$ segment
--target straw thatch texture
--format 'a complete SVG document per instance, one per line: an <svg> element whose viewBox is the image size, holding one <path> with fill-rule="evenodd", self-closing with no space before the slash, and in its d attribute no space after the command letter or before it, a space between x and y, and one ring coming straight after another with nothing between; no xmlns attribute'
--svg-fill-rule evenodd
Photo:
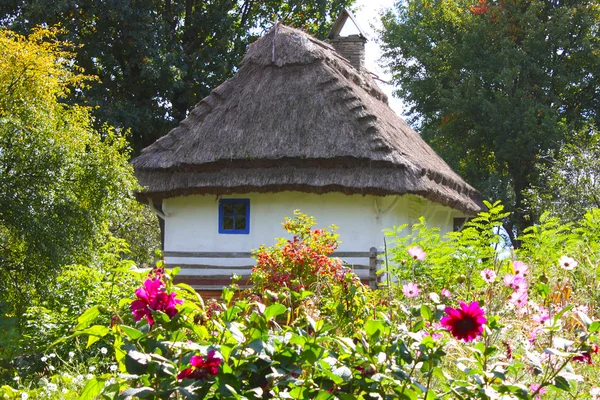
<svg viewBox="0 0 600 400"><path fill-rule="evenodd" d="M137 194L140 201L149 197L156 199L199 193L217 194L297 190L316 193L335 192L383 195L413 193L471 214L483 209L479 194L461 178L401 119L387 106L387 99L368 74L359 73L329 45L295 29L279 25L252 45L236 75L218 87L197 105L179 126L147 148L134 161L135 173L146 190Z"/></svg>

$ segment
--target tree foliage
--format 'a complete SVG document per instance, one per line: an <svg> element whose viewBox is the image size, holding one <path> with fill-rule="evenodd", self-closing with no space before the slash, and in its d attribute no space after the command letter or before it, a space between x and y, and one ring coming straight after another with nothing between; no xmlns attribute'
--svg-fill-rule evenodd
<svg viewBox="0 0 600 400"><path fill-rule="evenodd" d="M98 121L117 127L130 129L132 145L136 152L166 133L180 121L194 105L214 88L232 75L252 41L277 19L324 37L332 21L343 8L351 4L353 0L278 1L234 0L171 0L107 1L84 0L75 2L68 0L6 0L0 6L0 22L24 34L38 24L54 25L59 23L67 32L64 38L82 46L76 50L76 61L87 74L98 76L99 80L78 94L76 103L96 107L93 112Z"/></svg>
<svg viewBox="0 0 600 400"><path fill-rule="evenodd" d="M397 93L409 103L411 120L419 125L424 138L463 176L487 197L500 198L515 215L513 222L520 228L530 224L534 216L524 208L524 192L539 180L535 167L540 155L553 151L570 138L570 133L589 123L598 125L600 101L600 5L598 1L482 0L476 3L471 0L418 0L399 3L397 9L383 16L382 42L385 50L384 55L398 88Z"/></svg>
<svg viewBox="0 0 600 400"><path fill-rule="evenodd" d="M32 297L43 296L51 286L50 282L61 266L77 262L91 262L94 248L109 235L112 220L119 220L126 212L133 213L129 196L136 184L131 166L127 163L126 139L113 129L106 126L100 131L93 129L90 110L83 107L66 105L62 101L73 93L83 90L92 79L82 74L66 44L55 39L59 31L37 28L28 38L6 30L0 30L0 161L0 296L15 308L22 311Z"/></svg>
<svg viewBox="0 0 600 400"><path fill-rule="evenodd" d="M573 138L573 142L562 146L555 156L549 156L549 163L539 163L540 184L531 188L527 194L527 199L531 207L540 215L546 211L566 222L574 222L582 219L585 213L591 209L600 207L600 161L597 156L600 152L600 140L598 130L593 127L586 127Z"/></svg>

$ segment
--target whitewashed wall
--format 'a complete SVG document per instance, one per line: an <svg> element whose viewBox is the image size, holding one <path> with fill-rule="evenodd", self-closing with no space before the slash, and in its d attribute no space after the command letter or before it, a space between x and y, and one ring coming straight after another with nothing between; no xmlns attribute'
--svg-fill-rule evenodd
<svg viewBox="0 0 600 400"><path fill-rule="evenodd" d="M215 270L211 268L199 268L198 265L230 267L219 269L219 274L229 276L234 273L245 275L250 271L238 267L254 265L252 258L211 258L169 255L173 252L249 252L258 248L261 244L272 245L277 237L289 237L281 226L285 216L293 216L293 211L297 209L317 219L317 227L325 227L333 224L337 225L341 243L338 251L368 252L371 247L383 248L383 229L398 225L415 223L420 216L426 216L429 225L440 227L444 233L452 229L453 218L464 216L461 212L434 203L413 195L380 197L332 193L321 195L298 192L234 195L221 198L250 198L250 234L218 234L218 213L219 197L212 195L197 195L167 199L163 204L163 210L166 215L165 224L165 261L168 267L182 266L181 276L197 277L214 276ZM369 265L369 258L345 258L348 263L354 265ZM185 265L196 265L187 269Z"/></svg>

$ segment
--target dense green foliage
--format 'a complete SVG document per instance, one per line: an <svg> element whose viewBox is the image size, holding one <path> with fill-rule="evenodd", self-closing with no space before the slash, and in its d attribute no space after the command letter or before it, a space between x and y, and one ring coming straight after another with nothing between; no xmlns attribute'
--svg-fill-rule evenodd
<svg viewBox="0 0 600 400"><path fill-rule="evenodd" d="M385 59L392 73L397 92L410 106L409 112L425 139L457 172L489 198L500 198L514 214L512 221L521 230L539 217L525 208L524 193L540 180L535 167L542 158L572 139L571 135L589 123L597 127L600 122L600 33L600 4L597 0L587 1L553 2L538 0L418 0L398 3L397 9L383 16L382 39ZM508 226L508 232L512 234L512 226Z"/></svg>
<svg viewBox="0 0 600 400"><path fill-rule="evenodd" d="M140 207L129 195L137 185L128 158L127 144L123 136L108 126L96 131L89 109L64 104L63 100L73 93L82 90L91 79L81 74L80 69L75 65L67 44L56 40L57 31L40 29L28 37L21 36L6 30L0 30L0 171L0 295L6 312L16 311L20 316L31 300L49 295L53 289L53 278L62 266L75 263L92 263L99 247L112 233L116 235L125 234L119 224L148 219L140 216ZM151 262L150 250L142 246L155 244L149 239L136 249L139 255ZM145 235L150 238L157 235L150 230Z"/></svg>
<svg viewBox="0 0 600 400"><path fill-rule="evenodd" d="M490 209L442 242L423 220L412 228L413 235L399 240L387 256L390 262L380 290L373 291L362 285L349 270L341 281L321 262L321 254L313 253L312 263L305 257L283 256L283 263L297 263L292 269L302 278L308 270L321 277L298 293L285 284L262 293L241 290L235 285L224 288L221 301L206 301L187 285L173 285L171 271L152 269L134 295L132 286L125 286L110 295L94 297L89 309L73 322L74 331L51 346L41 358L43 370L33 374L17 366L17 378L5 381L0 391L6 398L87 399L112 398L317 399L423 398L476 399L592 398L598 399L600 304L597 264L600 259L600 210L592 210L575 226L561 225L557 220L543 217L543 224L531 227L522 239L524 245L515 253L497 253L491 245L502 239L493 233L503 216L502 205L488 204ZM288 241L290 255L305 255L304 249L316 250L314 241L331 233L308 226L313 220L300 213L285 225L303 234ZM281 256L281 246L273 246L256 254L261 258ZM439 268L453 258L466 269ZM474 335L469 340L457 338L467 328ZM128 271L139 277L146 272L135 268ZM471 304L456 306L458 299ZM411 284L418 290L406 291Z"/></svg>
<svg viewBox="0 0 600 400"><path fill-rule="evenodd" d="M581 219L587 210L600 207L600 161L598 157L600 153L599 131L593 127L587 127L571 139L571 143L562 146L555 156L549 156L549 162L537 164L542 181L527 192L528 204L537 214L541 215L544 211L548 211L565 222L574 222Z"/></svg>
<svg viewBox="0 0 600 400"><path fill-rule="evenodd" d="M76 50L76 60L86 74L98 76L99 80L77 94L75 103L96 107L93 112L98 122L131 131L131 143L136 153L166 133L186 116L187 112L213 89L232 75L251 42L272 25L272 21L281 20L324 38L333 20L343 8L351 4L353 0L286 1L226 0L199 1L193 0L149 0L133 2L124 1L16 0L0 2L0 23L24 34L38 24L59 25L67 31L64 38L81 46Z"/></svg>

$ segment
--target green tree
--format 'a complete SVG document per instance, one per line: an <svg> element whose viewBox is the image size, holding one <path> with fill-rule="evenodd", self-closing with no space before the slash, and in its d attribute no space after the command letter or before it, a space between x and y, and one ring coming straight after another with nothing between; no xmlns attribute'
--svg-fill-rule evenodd
<svg viewBox="0 0 600 400"><path fill-rule="evenodd" d="M592 126L588 126L580 132L573 138L572 142L561 147L555 156L549 155L547 162L539 163L540 184L531 188L527 193L527 199L531 207L540 215L547 210L552 216L560 218L564 222L574 222L582 220L586 212L594 208L600 208L600 160L598 156L600 152L600 132Z"/></svg>
<svg viewBox="0 0 600 400"><path fill-rule="evenodd" d="M523 229L537 217L524 204L524 193L539 180L535 167L540 155L550 153L570 138L570 134L591 121L597 125L600 121L600 34L600 5L599 1L481 0L476 4L471 0L417 0L398 4L397 9L383 16L382 40L384 48L384 57L398 87L397 93L410 105L409 113L424 137L454 168L487 197L501 199L515 215L507 227L509 232Z"/></svg>
<svg viewBox="0 0 600 400"><path fill-rule="evenodd" d="M98 76L99 80L77 94L74 99L77 104L94 106L93 113L99 123L104 123L131 131L131 143L136 153L166 133L185 117L188 111L214 88L232 75L251 42L278 19L323 37L327 34L330 24L343 8L351 4L354 0L316 0L312 1L246 0L135 0L131 1L59 0L6 0L0 3L0 23L23 34L38 24L60 25L68 32L63 39L82 45L76 51L77 62L87 74Z"/></svg>
<svg viewBox="0 0 600 400"><path fill-rule="evenodd" d="M65 43L56 40L57 30L37 29L28 38L4 29L0 30L0 152L0 298L20 314L32 299L43 297L51 287L52 280L62 266L73 263L88 263L93 261L94 251L110 234L111 222L123 217L125 207L132 213L130 194L137 185L129 162L125 138L106 125L101 131L93 130L90 110L83 107L66 105L62 101L72 94L82 90L92 79L80 73Z"/></svg>

